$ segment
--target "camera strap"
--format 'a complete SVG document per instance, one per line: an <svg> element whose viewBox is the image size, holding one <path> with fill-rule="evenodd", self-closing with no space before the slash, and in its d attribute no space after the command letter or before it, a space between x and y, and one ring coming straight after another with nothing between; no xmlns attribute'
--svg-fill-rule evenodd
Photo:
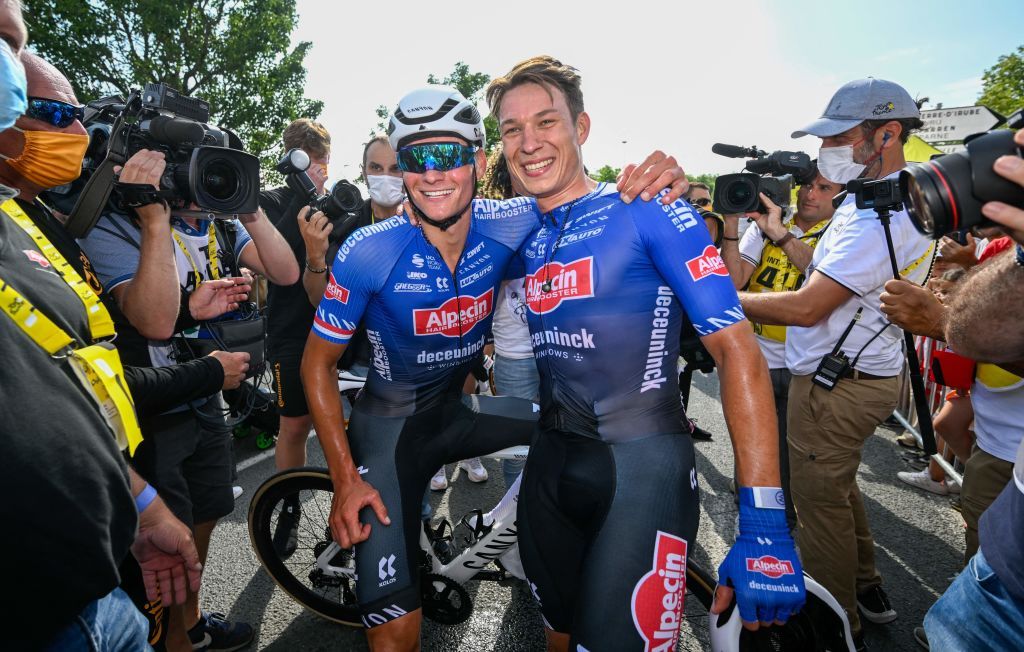
<svg viewBox="0 0 1024 652"><path fill-rule="evenodd" d="M61 278L83 303L89 325L91 345L83 346L10 285L0 278L0 307L29 338L55 360L68 360L76 377L96 404L101 415L113 432L120 447L127 448L132 455L142 438L118 352L108 340L116 335L112 319L101 300L35 224L12 199L2 204L2 210L30 237Z"/></svg>

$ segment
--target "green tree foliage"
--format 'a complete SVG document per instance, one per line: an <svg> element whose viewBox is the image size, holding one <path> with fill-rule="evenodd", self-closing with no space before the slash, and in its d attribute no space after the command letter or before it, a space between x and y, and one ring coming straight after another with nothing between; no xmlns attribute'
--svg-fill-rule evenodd
<svg viewBox="0 0 1024 652"><path fill-rule="evenodd" d="M983 75L983 90L978 99L978 103L986 106L1004 115L1008 115L1020 108L1024 107L1024 44L1014 52L1000 57L995 65L985 71Z"/></svg>
<svg viewBox="0 0 1024 652"><path fill-rule="evenodd" d="M306 72L302 63L312 44L304 41L291 48L291 34L298 22L294 0L23 0L26 19L32 24L32 48L63 72L70 79L81 102L116 93L126 97L130 90L159 81L190 95L195 95L211 103L211 121L229 128L239 134L249 151L262 158L264 170L271 169L280 151L280 136L290 121L302 117L317 118L324 103L303 97Z"/></svg>
<svg viewBox="0 0 1024 652"><path fill-rule="evenodd" d="M604 165L595 172L590 174L591 178L599 182L607 182L614 183L616 180L618 175L621 171L621 168L614 168L609 165Z"/></svg>
<svg viewBox="0 0 1024 652"><path fill-rule="evenodd" d="M691 183L698 182L708 185L712 194L714 190L717 175L711 174L694 175L690 174L686 176Z"/></svg>

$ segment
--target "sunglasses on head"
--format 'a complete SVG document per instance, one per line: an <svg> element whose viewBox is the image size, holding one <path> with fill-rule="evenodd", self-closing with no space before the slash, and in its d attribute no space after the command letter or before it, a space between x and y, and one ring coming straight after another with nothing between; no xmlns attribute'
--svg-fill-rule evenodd
<svg viewBox="0 0 1024 652"><path fill-rule="evenodd" d="M25 113L26 116L46 123L59 128L66 128L77 120L81 121L84 117L84 106L78 106L56 100L34 97L28 97L28 107Z"/></svg>
<svg viewBox="0 0 1024 652"><path fill-rule="evenodd" d="M397 153L398 166L402 171L416 173L424 173L430 170L442 172L451 170L474 163L475 155L479 148L474 146L465 146L458 143L439 142L407 146L399 149Z"/></svg>
<svg viewBox="0 0 1024 652"><path fill-rule="evenodd" d="M700 207L707 207L712 204L712 200L708 198L698 198L690 200L689 201L690 204Z"/></svg>

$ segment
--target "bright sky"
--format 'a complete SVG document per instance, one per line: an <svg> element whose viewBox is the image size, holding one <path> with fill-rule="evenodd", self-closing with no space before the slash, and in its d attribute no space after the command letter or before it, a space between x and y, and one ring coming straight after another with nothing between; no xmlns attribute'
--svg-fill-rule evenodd
<svg viewBox="0 0 1024 652"><path fill-rule="evenodd" d="M443 78L461 59L474 71L498 77L524 58L546 52L581 70L586 108L594 124L583 154L588 168L637 162L656 147L675 155L690 174L736 172L742 163L710 153L713 142L816 152L820 141L812 137L792 141L788 134L819 116L834 91L848 80L871 76L897 81L916 97L925 96L947 107L973 104L981 90L981 72L1024 43L1024 3L1020 0L967 0L827 2L823 0L756 0L695 3L667 0L580 4L550 0L517 0L513 2L330 2L326 0L297 0L300 18L295 40L311 40L306 96L326 101L321 120L333 136L331 179L357 177L361 147L377 120L373 110L381 103L392 109L403 94L424 84L429 73Z"/></svg>

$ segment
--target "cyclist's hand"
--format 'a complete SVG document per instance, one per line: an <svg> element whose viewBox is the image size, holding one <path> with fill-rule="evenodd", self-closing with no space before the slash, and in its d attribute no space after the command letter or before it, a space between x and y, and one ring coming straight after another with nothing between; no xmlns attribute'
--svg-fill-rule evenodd
<svg viewBox="0 0 1024 652"><path fill-rule="evenodd" d="M761 625L781 624L803 607L806 595L802 569L787 527L781 489L761 487L740 487L740 522L739 535L733 547L719 568L719 585L711 612L720 613L727 607L735 590L739 612L745 628L755 630Z"/></svg>
<svg viewBox="0 0 1024 652"><path fill-rule="evenodd" d="M683 169L672 156L668 156L659 150L655 150L640 165L630 164L623 169L617 180L617 188L623 201L629 204L637 195L645 202L658 195L664 190L669 190L661 199L662 204L670 204L681 197L690 187Z"/></svg>
<svg viewBox="0 0 1024 652"><path fill-rule="evenodd" d="M344 485L335 487L330 518L330 525L335 541L345 549L368 539L371 529L371 524L359 522L359 512L365 507L371 507L379 521L385 525L390 525L388 514L378 491L360 478Z"/></svg>
<svg viewBox="0 0 1024 652"><path fill-rule="evenodd" d="M190 530L170 512L159 496L139 516L139 531L130 549L140 565L147 598L152 601L158 599L165 605L184 604L187 596L186 587L194 593L200 589L202 567Z"/></svg>

